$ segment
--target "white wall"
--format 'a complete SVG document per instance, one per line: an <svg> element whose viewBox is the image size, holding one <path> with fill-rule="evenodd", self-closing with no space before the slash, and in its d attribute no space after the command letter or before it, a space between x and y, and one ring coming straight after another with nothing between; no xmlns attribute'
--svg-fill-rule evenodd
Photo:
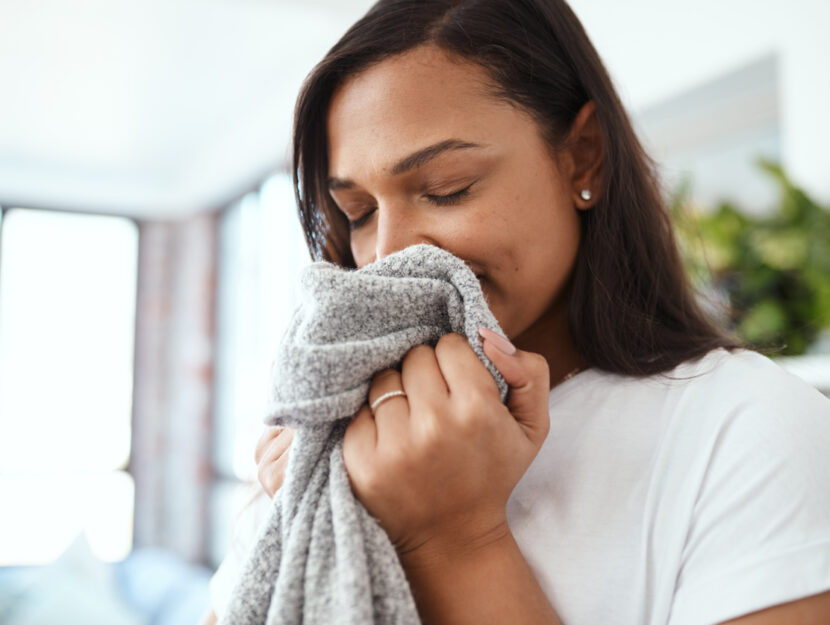
<svg viewBox="0 0 830 625"><path fill-rule="evenodd" d="M778 55L780 80L781 154L784 165L796 181L826 203L830 201L830 170L824 147L830 144L830 36L830 3L826 0L796 0L792 2L777 0L699 0L680 2L676 0L627 0L623 3L604 0L571 0L571 5L582 21L613 76L625 103L635 113L766 55Z"/></svg>

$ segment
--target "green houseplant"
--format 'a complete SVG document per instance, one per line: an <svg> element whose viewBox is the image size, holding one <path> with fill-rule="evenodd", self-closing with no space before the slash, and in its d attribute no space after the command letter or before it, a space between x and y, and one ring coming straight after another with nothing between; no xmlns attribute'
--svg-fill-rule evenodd
<svg viewBox="0 0 830 625"><path fill-rule="evenodd" d="M823 329L830 327L830 214L793 183L778 165L768 161L760 161L759 165L774 181L780 190L780 199L774 211L763 217L755 217L741 211L732 202L723 202L712 211L702 211L694 207L688 199L688 184L682 185L669 202L682 254L693 281L700 291L721 302L719 308L736 334L747 343L777 355L796 355L805 353Z"/></svg>

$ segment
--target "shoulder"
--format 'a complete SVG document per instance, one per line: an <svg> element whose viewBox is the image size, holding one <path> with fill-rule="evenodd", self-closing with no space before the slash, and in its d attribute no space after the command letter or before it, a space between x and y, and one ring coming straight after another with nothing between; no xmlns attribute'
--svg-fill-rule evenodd
<svg viewBox="0 0 830 625"><path fill-rule="evenodd" d="M718 349L695 361L683 363L671 372L649 379L642 387L663 388L660 398L664 403L667 431L675 449L686 449L688 453L729 470L745 471L763 467L765 473L777 458L789 458L794 471L809 457L825 455L830 445L830 399L801 379L786 371L769 358L753 351Z"/></svg>
<svg viewBox="0 0 830 625"><path fill-rule="evenodd" d="M754 397L780 396L782 389L805 396L814 400L823 397L820 393L801 379L785 370L768 357L748 349L738 349L731 351L724 349L715 349L699 359L683 363L663 376L670 379L687 380L692 388L699 390L706 389L727 391L737 398L748 394Z"/></svg>
<svg viewBox="0 0 830 625"><path fill-rule="evenodd" d="M682 363L670 371L644 378L598 372L584 384L583 393L603 396L608 393L639 398L643 401L652 396L665 410L675 410L680 412L697 411L701 420L717 419L740 412L793 414L801 410L830 416L830 400L802 379L785 370L769 358L756 352L744 349L733 350L715 349L698 359Z"/></svg>
<svg viewBox="0 0 830 625"><path fill-rule="evenodd" d="M558 498L549 515L557 520L559 500L576 503L593 516L580 518L580 532L586 525L600 536L607 526L628 529L631 542L645 536L644 552L658 554L657 580L669 579L671 598L671 625L706 625L812 595L830 588L830 496L830 399L768 358L752 351L718 349L665 373L640 379L589 369L550 391L551 432L541 461L514 502L514 514L523 505L529 509L545 491ZM550 476L568 476L556 483Z"/></svg>
<svg viewBox="0 0 830 625"><path fill-rule="evenodd" d="M672 391L672 429L677 439L692 442L694 454L706 456L712 471L719 467L726 472L748 473L754 470L767 474L775 468L779 479L790 473L793 479L799 473L803 475L813 459L827 472L826 450L830 447L830 400L813 387L785 370L765 356L748 350L727 351L719 349L694 362L684 363L666 376L674 387Z"/></svg>
<svg viewBox="0 0 830 625"><path fill-rule="evenodd" d="M629 406L636 406L642 410L658 412L665 417L675 413L680 420L693 412L697 426L711 425L737 413L778 414L793 414L800 411L830 415L830 400L809 384L785 370L769 358L753 351L742 349L735 350L715 349L698 359L682 363L670 371L647 377L626 376L597 370L586 371L551 391L550 404L552 410L562 404L574 404L590 409L594 407L626 411Z"/></svg>
<svg viewBox="0 0 830 625"><path fill-rule="evenodd" d="M596 424L614 440L626 440L629 447L636 443L640 461L657 462L665 478L671 475L688 483L694 473L712 485L721 476L726 480L741 475L778 473L774 480L780 484L805 478L810 472L826 472L830 464L830 400L804 381L786 371L767 357L752 351L717 349L694 361L685 362L669 372L644 378L617 375L599 371L588 371L551 391L550 408L552 422Z"/></svg>
<svg viewBox="0 0 830 625"><path fill-rule="evenodd" d="M700 605L707 605L713 622L819 592L830 586L830 571L824 563L830 551L830 533L826 521L830 516L830 498L822 495L830 490L830 399L760 354L743 350L732 352L717 350L695 363L684 363L675 373L692 374L677 393L677 411L668 438L665 468L687 487L689 522L679 570L674 623L694 623L700 616Z"/></svg>
<svg viewBox="0 0 830 625"><path fill-rule="evenodd" d="M765 356L748 350L729 351L717 349L695 362L684 363L666 377L678 382L678 388L675 392L679 410L687 415L693 413L700 426L708 426L720 431L733 430L750 440L767 439L771 434L787 432L791 440L799 431L805 435L815 434L830 435L830 400L803 380L793 375ZM779 446L785 443L785 439L776 439Z"/></svg>

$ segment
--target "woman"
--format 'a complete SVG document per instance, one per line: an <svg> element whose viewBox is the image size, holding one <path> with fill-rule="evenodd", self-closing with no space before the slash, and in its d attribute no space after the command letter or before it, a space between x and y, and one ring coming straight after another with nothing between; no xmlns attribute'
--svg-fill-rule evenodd
<svg viewBox="0 0 830 625"><path fill-rule="evenodd" d="M368 403L394 390L407 392L357 412L344 440L344 459L356 496L381 523L398 549L424 623L735 623L830 622L830 402L759 355L742 349L703 314L683 273L651 163L644 154L603 66L575 16L562 0L381 1L345 34L310 76L297 102L294 143L295 180L300 213L313 257L357 268L417 242L433 243L468 262L508 339L484 332L484 350L511 386L507 406L501 405L490 376L462 337L447 334L435 347L419 346L408 352L400 370L382 371L373 380ZM262 484L273 495L282 478L291 433L268 431L257 449Z"/></svg>

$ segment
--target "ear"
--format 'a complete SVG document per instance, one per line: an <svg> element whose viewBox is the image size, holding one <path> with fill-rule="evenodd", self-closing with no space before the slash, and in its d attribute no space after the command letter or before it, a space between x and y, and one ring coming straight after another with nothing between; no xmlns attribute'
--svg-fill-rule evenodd
<svg viewBox="0 0 830 625"><path fill-rule="evenodd" d="M588 101L580 110L575 118L567 137L566 144L566 149L569 154L571 167L569 179L575 206L582 210L590 209L597 201L602 188L602 165L604 146L602 133L595 112L595 105L593 101ZM582 195L583 190L588 190L591 198L585 199Z"/></svg>

